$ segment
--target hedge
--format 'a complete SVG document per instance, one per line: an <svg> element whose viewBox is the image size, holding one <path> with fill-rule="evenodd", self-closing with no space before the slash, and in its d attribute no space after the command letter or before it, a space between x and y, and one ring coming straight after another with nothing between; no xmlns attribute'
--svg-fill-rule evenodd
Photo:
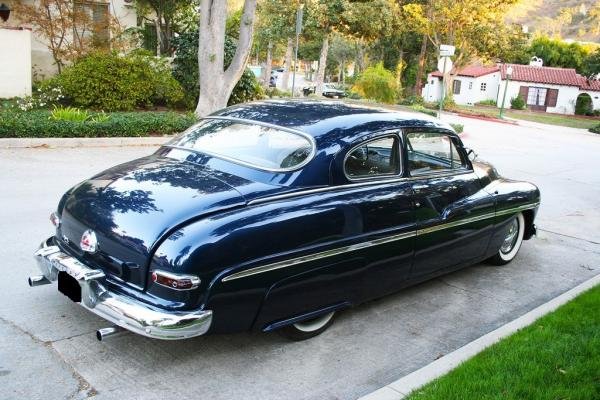
<svg viewBox="0 0 600 400"><path fill-rule="evenodd" d="M50 110L35 110L23 112L9 110L0 112L0 138L33 137L114 137L162 135L177 133L183 131L193 124L197 119L191 114L183 114L172 112L123 112L105 113L109 118L104 118L99 121L88 121L82 122L54 120L50 118Z"/></svg>

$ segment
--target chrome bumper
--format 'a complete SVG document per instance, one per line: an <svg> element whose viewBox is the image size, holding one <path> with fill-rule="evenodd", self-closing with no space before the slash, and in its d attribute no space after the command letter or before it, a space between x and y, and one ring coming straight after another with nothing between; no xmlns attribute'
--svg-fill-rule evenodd
<svg viewBox="0 0 600 400"><path fill-rule="evenodd" d="M43 275L29 278L29 285L36 286L58 280L58 271L64 271L76 279L81 287L81 306L116 325L138 334L153 338L167 340L175 340L188 338L201 335L207 332L211 324L212 318L212 310L201 310L189 312L182 312L168 311L156 308L127 296L121 295L107 290L101 281L106 277L103 271L90 268L76 259L61 251L58 246L49 245L44 241L34 256Z"/></svg>

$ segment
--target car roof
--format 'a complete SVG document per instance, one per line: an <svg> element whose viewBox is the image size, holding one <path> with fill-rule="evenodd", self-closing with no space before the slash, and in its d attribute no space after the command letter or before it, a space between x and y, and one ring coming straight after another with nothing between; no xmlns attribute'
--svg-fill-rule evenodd
<svg viewBox="0 0 600 400"><path fill-rule="evenodd" d="M393 110L381 107L342 101L310 100L266 100L240 104L223 109L211 115L249 120L271 124L301 131L314 137L317 142L325 141L331 143L339 139L346 142L362 133L402 127L442 128L452 130L448 124L422 113Z"/></svg>

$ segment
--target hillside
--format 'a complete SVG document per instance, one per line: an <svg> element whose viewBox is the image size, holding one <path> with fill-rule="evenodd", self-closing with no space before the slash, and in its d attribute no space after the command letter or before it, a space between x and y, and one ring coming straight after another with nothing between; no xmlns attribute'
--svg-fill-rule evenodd
<svg viewBox="0 0 600 400"><path fill-rule="evenodd" d="M600 42L600 18L594 16L600 11L600 1L594 0L523 0L514 8L507 18L507 22L518 23L527 26L531 33L540 32L551 36L558 35L565 39L570 39L580 41L587 41Z"/></svg>

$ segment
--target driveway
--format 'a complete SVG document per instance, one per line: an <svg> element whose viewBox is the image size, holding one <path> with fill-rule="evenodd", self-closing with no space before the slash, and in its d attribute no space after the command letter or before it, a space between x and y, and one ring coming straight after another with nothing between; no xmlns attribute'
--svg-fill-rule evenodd
<svg viewBox="0 0 600 400"><path fill-rule="evenodd" d="M460 118L465 127L464 141L508 177L529 180L541 186L542 204L538 219L539 237L525 243L516 261L504 267L474 266L342 313L327 333L306 342L287 342L276 334L250 333L206 336L180 342L162 342L128 334L98 343L93 332L109 325L56 292L55 285L29 289L26 277L37 272L31 255L38 243L52 232L48 217L66 188L104 168L154 151L152 147L0 150L0 222L0 260L0 399L49 399L93 397L99 399L167 399L188 398L229 399L353 399L389 383L521 315L600 272L600 137L565 128L540 128L534 125L518 126Z"/></svg>

